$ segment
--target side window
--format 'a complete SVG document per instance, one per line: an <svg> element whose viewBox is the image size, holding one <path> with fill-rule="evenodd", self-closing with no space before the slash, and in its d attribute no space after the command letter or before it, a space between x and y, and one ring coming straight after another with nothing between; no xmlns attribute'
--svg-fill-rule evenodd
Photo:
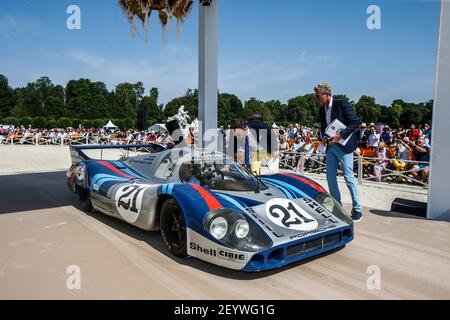
<svg viewBox="0 0 450 320"><path fill-rule="evenodd" d="M160 162L157 169L156 170L154 175L156 178L163 179L168 179L172 174L173 169L174 171L174 164L171 160L170 154L169 154L163 158Z"/></svg>

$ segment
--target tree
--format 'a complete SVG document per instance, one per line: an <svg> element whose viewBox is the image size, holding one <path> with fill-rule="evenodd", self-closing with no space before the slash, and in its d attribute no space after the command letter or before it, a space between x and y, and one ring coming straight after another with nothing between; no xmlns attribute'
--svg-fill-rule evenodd
<svg viewBox="0 0 450 320"><path fill-rule="evenodd" d="M60 128L67 128L72 126L72 122L71 119L70 119L66 117L61 117L63 118L58 119L57 123Z"/></svg>
<svg viewBox="0 0 450 320"><path fill-rule="evenodd" d="M47 120L46 118L42 116L34 117L32 123L33 127L38 128L46 128L47 126Z"/></svg>
<svg viewBox="0 0 450 320"><path fill-rule="evenodd" d="M46 99L44 113L47 117L53 117L58 118L66 115L67 113L64 103L64 100L60 99L59 97L51 96Z"/></svg>
<svg viewBox="0 0 450 320"><path fill-rule="evenodd" d="M56 128L58 126L58 122L56 120L52 119L47 122L47 127L50 128Z"/></svg>
<svg viewBox="0 0 450 320"><path fill-rule="evenodd" d="M117 85L113 94L114 98L113 112L113 116L119 118L124 119L128 118L137 119L137 107L136 103L137 99L137 95L135 89L135 85L125 82Z"/></svg>
<svg viewBox="0 0 450 320"><path fill-rule="evenodd" d="M314 94L308 94L303 96L299 96L288 100L287 111L284 118L286 122L291 123L295 122L304 125L312 125L319 122L319 108Z"/></svg>
<svg viewBox="0 0 450 320"><path fill-rule="evenodd" d="M12 125L16 126L20 125L18 119L14 117L6 117L4 120L4 124L8 125Z"/></svg>
<svg viewBox="0 0 450 320"><path fill-rule="evenodd" d="M23 125L23 126L27 127L33 123L33 119L30 117L23 117L25 118L21 118L18 120L19 124L19 125Z"/></svg>
<svg viewBox="0 0 450 320"><path fill-rule="evenodd" d="M266 108L268 108L271 112L273 116L275 122L282 124L286 122L289 117L287 115L287 106L286 104L282 104L279 100L271 100L266 102L265 101Z"/></svg>
<svg viewBox="0 0 450 320"><path fill-rule="evenodd" d="M416 125L422 122L422 112L421 108L417 105L413 103L405 103L403 107L403 110L400 116L400 123L407 127L408 127L412 124L416 124Z"/></svg>
<svg viewBox="0 0 450 320"><path fill-rule="evenodd" d="M183 97L178 97L173 99L168 103L166 105L164 109L164 115L166 118L175 115L178 111L182 104L185 106L185 111L187 111L192 120L198 116L198 89L192 90L193 89L188 89Z"/></svg>
<svg viewBox="0 0 450 320"><path fill-rule="evenodd" d="M267 123L272 123L273 121L273 117L271 113L271 112L263 101L259 100L254 97L253 97L244 103L244 116L247 120L250 117L253 112L260 112L264 121Z"/></svg>
<svg viewBox="0 0 450 320"><path fill-rule="evenodd" d="M66 102L68 115L75 118L88 119L92 119L110 116L112 112L109 108L108 93L106 86L103 82L93 82L88 79L80 79L78 80L73 80L69 81L66 87Z"/></svg>
<svg viewBox="0 0 450 320"><path fill-rule="evenodd" d="M0 74L0 116L8 116L10 113L16 102L14 92L8 83L8 79L4 75Z"/></svg>
<svg viewBox="0 0 450 320"><path fill-rule="evenodd" d="M377 122L381 114L381 108L375 101L375 99L376 98L364 95L363 94L355 105L355 110L357 114L361 117L364 122Z"/></svg>

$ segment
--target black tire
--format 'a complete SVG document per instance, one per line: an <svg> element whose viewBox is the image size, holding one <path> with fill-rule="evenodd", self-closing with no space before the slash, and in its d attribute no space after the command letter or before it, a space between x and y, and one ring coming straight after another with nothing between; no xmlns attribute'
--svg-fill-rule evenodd
<svg viewBox="0 0 450 320"><path fill-rule="evenodd" d="M163 204L161 208L160 219L160 229L162 238L171 253L179 257L185 257L187 254L187 238L185 218L183 213L176 200L172 199L167 199Z"/></svg>
<svg viewBox="0 0 450 320"><path fill-rule="evenodd" d="M79 198L82 205L83 210L87 212L91 212L93 209L92 203L91 201L90 192L89 190L79 186L78 187L77 185Z"/></svg>

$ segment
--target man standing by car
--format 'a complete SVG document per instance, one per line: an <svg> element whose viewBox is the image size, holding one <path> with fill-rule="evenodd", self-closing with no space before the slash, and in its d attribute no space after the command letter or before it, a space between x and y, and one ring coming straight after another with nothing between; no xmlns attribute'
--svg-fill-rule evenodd
<svg viewBox="0 0 450 320"><path fill-rule="evenodd" d="M358 148L358 140L355 132L361 124L361 120L353 110L351 105L342 100L333 99L332 95L331 88L327 83L320 83L314 89L316 98L320 106L319 112L321 124L321 139L328 143L326 154L326 171L328 184L331 195L341 204L341 197L337 181L337 172L339 163L341 163L345 181L352 198L352 219L359 222L362 218L362 207L360 201L357 181L354 175L353 164L353 152ZM336 119L337 119L347 127L334 137L329 137L325 135L326 127ZM342 139L346 139L349 138L347 142L343 145L338 142Z"/></svg>

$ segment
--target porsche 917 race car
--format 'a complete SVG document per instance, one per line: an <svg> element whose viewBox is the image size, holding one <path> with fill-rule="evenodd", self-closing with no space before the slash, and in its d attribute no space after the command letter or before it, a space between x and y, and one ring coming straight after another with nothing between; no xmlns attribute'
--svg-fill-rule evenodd
<svg viewBox="0 0 450 320"><path fill-rule="evenodd" d="M77 194L85 210L96 210L119 219L144 230L160 232L163 240L172 254L179 256L192 256L223 267L245 271L260 271L276 268L342 247L353 239L353 222L343 209L320 185L305 177L294 173L284 173L256 176L222 154L182 148L167 150L157 145L144 145L152 152L130 157L125 157L117 161L93 160L84 153L88 149L125 148L124 147L71 146L72 167L67 171L67 182L70 190ZM127 146L126 148L136 148L140 146Z"/></svg>

